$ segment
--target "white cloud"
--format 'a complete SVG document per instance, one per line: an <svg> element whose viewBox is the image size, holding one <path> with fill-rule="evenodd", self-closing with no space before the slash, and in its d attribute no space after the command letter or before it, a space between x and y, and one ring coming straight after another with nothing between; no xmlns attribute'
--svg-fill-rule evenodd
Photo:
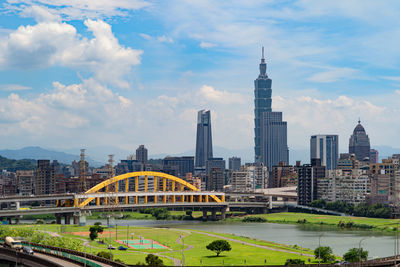
<svg viewBox="0 0 400 267"><path fill-rule="evenodd" d="M29 9L32 6L39 6L44 9L48 9L53 14L57 16L62 16L69 20L86 19L90 18L92 19L105 18L117 16L126 16L129 11L141 9L152 6L149 2L141 0L98 0L94 1L90 0L16 0L7 0L6 8L21 12L25 15L31 15L36 18L40 17L45 18L36 12L30 13Z"/></svg>
<svg viewBox="0 0 400 267"><path fill-rule="evenodd" d="M392 81L400 82L400 76L382 76L381 78Z"/></svg>
<svg viewBox="0 0 400 267"><path fill-rule="evenodd" d="M0 91L20 91L33 89L31 87L17 84L4 84L0 85Z"/></svg>
<svg viewBox="0 0 400 267"><path fill-rule="evenodd" d="M26 17L33 17L38 22L55 22L53 21L59 22L62 20L60 16L56 14L55 14L54 10L52 10L44 6L32 5L33 6L28 6L23 9L22 8L21 16Z"/></svg>
<svg viewBox="0 0 400 267"><path fill-rule="evenodd" d="M153 37L153 36L143 33L138 34L143 38L147 40L153 40L157 41L161 43L174 43L174 42L173 38L169 37L165 35Z"/></svg>
<svg viewBox="0 0 400 267"><path fill-rule="evenodd" d="M395 90L395 94L396 93L400 95L400 90Z"/></svg>
<svg viewBox="0 0 400 267"><path fill-rule="evenodd" d="M222 91L214 89L212 86L205 85L204 84L196 94L204 103L211 102L222 104L244 103L248 97L237 93L231 93L227 91Z"/></svg>
<svg viewBox="0 0 400 267"><path fill-rule="evenodd" d="M358 72L359 71L351 68L330 68L326 71L325 71L312 75L308 80L313 82L324 83L328 83L335 82L340 80L353 78Z"/></svg>
<svg viewBox="0 0 400 267"><path fill-rule="evenodd" d="M80 70L93 72L98 80L109 83L122 88L126 88L130 85L123 80L123 76L129 72L132 66L140 64L140 56L143 51L121 46L113 34L110 25L100 20L85 20L85 25L95 36L91 39L87 39L80 36L77 32L74 26L66 23L56 22L42 22L32 26L21 26L16 30L1 40L0 49L0 69L16 68L20 69L43 68L58 65L70 67Z"/></svg>
<svg viewBox="0 0 400 267"><path fill-rule="evenodd" d="M209 48L217 46L216 44L211 43L202 41L200 44L200 47L203 48Z"/></svg>

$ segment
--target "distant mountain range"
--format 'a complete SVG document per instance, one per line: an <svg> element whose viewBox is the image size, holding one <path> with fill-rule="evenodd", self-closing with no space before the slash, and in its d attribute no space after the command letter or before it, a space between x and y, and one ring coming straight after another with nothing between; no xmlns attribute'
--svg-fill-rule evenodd
<svg viewBox="0 0 400 267"><path fill-rule="evenodd" d="M22 159L32 159L36 160L43 159L56 160L62 163L67 164L71 164L72 161L76 160L80 160L80 155L78 154L74 155L63 152L46 149L39 147L29 146L31 147L25 147L20 149L12 150L8 149L4 150L0 150L0 155L9 159L21 160ZM91 166L95 166L97 167L103 165L102 163L93 160L87 157L86 159Z"/></svg>
<svg viewBox="0 0 400 267"><path fill-rule="evenodd" d="M36 160L41 159L57 160L61 163L67 164L71 164L72 161L80 159L79 153L80 153L79 149L58 149L66 152L49 149L46 149L39 147L30 146L19 149L13 150L8 149L4 150L0 150L0 155L9 159L13 159L17 160L24 159L32 159ZM96 147L87 149L87 155L86 159L91 166L98 167L106 164L108 158L108 154L115 154L115 162L119 162L119 160L124 159L130 154L134 153L134 152L113 147ZM221 157L228 161L228 158L234 156L242 158L242 164L254 161L253 147L249 147L248 149L229 149L222 147L214 146L214 157ZM310 163L309 154L309 149L303 148L289 149L290 157L290 164L295 164L296 160L299 160L303 163ZM391 155L400 153L400 148L395 148L388 146L375 146L371 148L379 150L379 159L390 157ZM175 154L150 154L149 158L158 159L168 156L195 156L195 149L181 153Z"/></svg>

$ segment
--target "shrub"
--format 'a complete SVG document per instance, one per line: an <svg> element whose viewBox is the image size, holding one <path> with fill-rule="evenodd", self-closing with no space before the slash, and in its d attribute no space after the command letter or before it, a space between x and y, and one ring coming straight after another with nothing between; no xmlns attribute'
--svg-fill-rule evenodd
<svg viewBox="0 0 400 267"><path fill-rule="evenodd" d="M267 222L267 219L266 219L262 217L257 217L249 216L244 218L243 217L242 222Z"/></svg>
<svg viewBox="0 0 400 267"><path fill-rule="evenodd" d="M305 263L305 261L300 259L287 259L285 265L304 265Z"/></svg>
<svg viewBox="0 0 400 267"><path fill-rule="evenodd" d="M157 256L153 254L148 254L145 259L146 262L148 266L164 266L164 264L162 260L163 259L161 259Z"/></svg>
<svg viewBox="0 0 400 267"><path fill-rule="evenodd" d="M107 259L113 260L113 254L107 251L101 251L97 253L97 256Z"/></svg>

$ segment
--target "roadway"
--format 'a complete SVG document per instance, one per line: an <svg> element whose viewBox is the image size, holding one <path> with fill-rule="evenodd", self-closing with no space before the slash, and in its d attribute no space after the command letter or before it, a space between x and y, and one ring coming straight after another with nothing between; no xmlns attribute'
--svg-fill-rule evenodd
<svg viewBox="0 0 400 267"><path fill-rule="evenodd" d="M37 257L47 260L65 267L81 267L81 265L76 263L76 264L66 260L53 256L50 255L37 252L36 253L35 251L34 256Z"/></svg>

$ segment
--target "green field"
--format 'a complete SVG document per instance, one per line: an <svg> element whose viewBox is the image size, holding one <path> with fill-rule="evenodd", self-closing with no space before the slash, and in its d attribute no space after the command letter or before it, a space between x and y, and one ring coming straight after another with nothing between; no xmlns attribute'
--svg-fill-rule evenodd
<svg viewBox="0 0 400 267"><path fill-rule="evenodd" d="M169 248L145 249L136 249L130 248L125 251L113 250L114 258L118 258L128 264L135 264L139 262L144 262L147 254L151 253L159 255L163 260L166 265L174 265L181 261L184 255L186 265L207 265L211 266L236 264L261 265L266 262L269 264L284 264L287 258L299 258L306 261L310 258L312 263L316 263L311 251L297 247L289 246L258 240L226 234L218 234L200 231L169 228L157 228L135 227L118 227L116 233L116 228L105 228L103 234L99 234L99 238L93 242L89 240L88 233L90 226L79 226L69 225L65 226L55 225L36 225L32 226L23 225L19 226L1 226L0 232L4 229L14 229L14 234L17 235L25 231L31 231L43 234L44 229L47 233L47 242L50 242L50 232L53 235L59 235L69 240L77 241L79 250L94 254L100 251L108 251L107 246L110 242L115 248L122 245L115 240L123 240L142 239L153 240ZM215 253L206 249L206 245L215 240L226 238L233 248L228 252L223 252L219 257L215 257ZM103 240L105 244L99 244L97 240ZM41 243L45 242L43 237ZM299 254L309 254L308 256ZM182 243L183 237L184 246Z"/></svg>
<svg viewBox="0 0 400 267"><path fill-rule="evenodd" d="M363 217L341 216L323 215L300 213L296 213L286 212L284 213L261 214L259 215L246 215L249 216L262 217L268 220L266 222L277 223L285 223L294 224L301 223L319 225L323 225L338 226L339 222L348 223L352 223L352 226L349 228L363 228L368 229L370 226L370 230L387 231L394 232L397 228L397 224L400 224L400 219L391 219L369 218ZM233 218L225 219L228 221L242 221L243 217L235 217Z"/></svg>

